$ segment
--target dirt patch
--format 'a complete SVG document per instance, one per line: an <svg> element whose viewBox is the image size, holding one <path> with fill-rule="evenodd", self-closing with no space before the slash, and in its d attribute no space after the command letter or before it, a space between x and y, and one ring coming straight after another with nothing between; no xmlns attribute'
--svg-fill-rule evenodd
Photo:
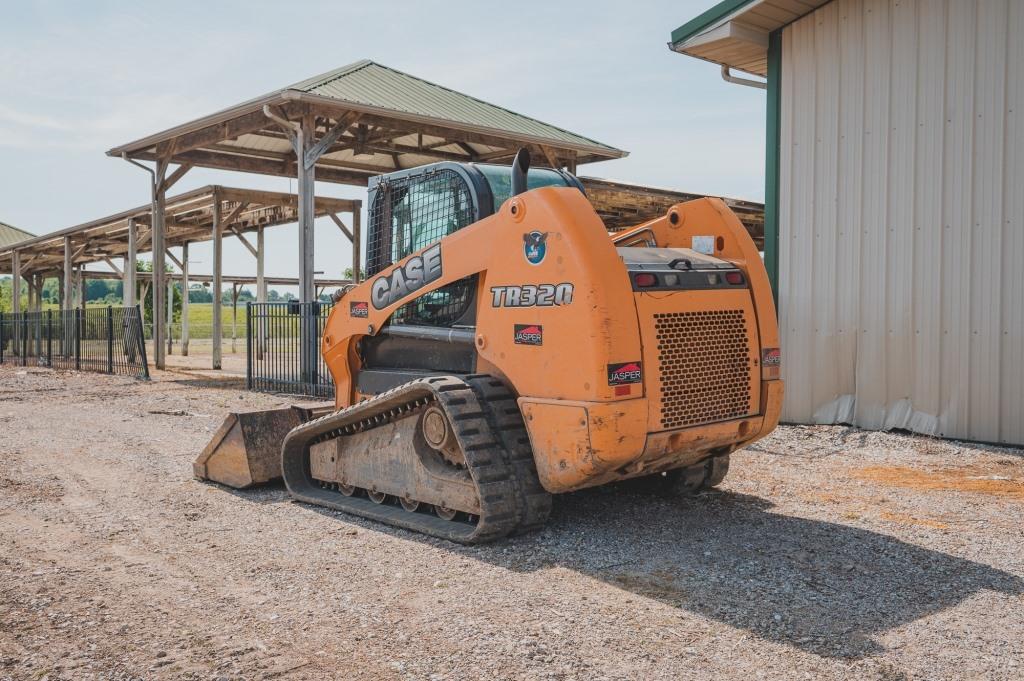
<svg viewBox="0 0 1024 681"><path fill-rule="evenodd" d="M902 488L933 491L951 491L993 495L1024 501L1024 479L1018 465L1011 464L1006 466L979 466L925 470L901 466L875 466L853 471L852 474L857 478Z"/></svg>

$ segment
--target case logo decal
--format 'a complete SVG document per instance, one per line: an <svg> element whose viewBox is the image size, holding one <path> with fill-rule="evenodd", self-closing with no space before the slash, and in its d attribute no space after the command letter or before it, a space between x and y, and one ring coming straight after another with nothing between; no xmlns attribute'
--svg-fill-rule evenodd
<svg viewBox="0 0 1024 681"><path fill-rule="evenodd" d="M371 301L375 309L382 310L441 277L442 269L441 246L437 244L417 255L410 257L402 266L396 267L387 274L383 274L374 279L371 288Z"/></svg>
<svg viewBox="0 0 1024 681"><path fill-rule="evenodd" d="M608 385L613 386L640 383L642 379L642 369L640 360L632 362L620 363L607 365L608 373Z"/></svg>
<svg viewBox="0 0 1024 681"><path fill-rule="evenodd" d="M368 303L364 302L350 301L350 317L368 318Z"/></svg>
<svg viewBox="0 0 1024 681"><path fill-rule="evenodd" d="M523 234L524 246L524 253L527 260L530 264L538 265L544 260L546 253L546 240L548 236L547 232L534 231Z"/></svg>
<svg viewBox="0 0 1024 681"><path fill-rule="evenodd" d="M514 324L514 344L539 346L543 345L543 329L542 325Z"/></svg>
<svg viewBox="0 0 1024 681"><path fill-rule="evenodd" d="M513 286L497 286L491 288L492 298L492 307L531 307L535 306L546 307L572 304L574 289L573 283L562 283L557 285L549 284Z"/></svg>

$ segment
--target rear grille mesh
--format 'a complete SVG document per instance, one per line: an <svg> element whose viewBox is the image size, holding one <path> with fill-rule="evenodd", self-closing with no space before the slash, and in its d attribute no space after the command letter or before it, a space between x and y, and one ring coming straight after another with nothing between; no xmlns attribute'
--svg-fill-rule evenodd
<svg viewBox="0 0 1024 681"><path fill-rule="evenodd" d="M661 423L664 428L678 428L744 417L750 413L750 352L743 310L710 311L666 313L655 314L661 393Z"/></svg>

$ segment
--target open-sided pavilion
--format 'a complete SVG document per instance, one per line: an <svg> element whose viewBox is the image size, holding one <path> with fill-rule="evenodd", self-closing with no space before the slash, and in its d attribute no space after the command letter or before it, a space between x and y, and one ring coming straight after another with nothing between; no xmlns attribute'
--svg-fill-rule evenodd
<svg viewBox="0 0 1024 681"><path fill-rule="evenodd" d="M298 284L296 279L267 278L264 273L264 228L297 222L299 197L294 194L219 186L206 186L165 200L164 243L162 250L179 269L179 273L159 276L136 271L135 263L139 253L154 252L152 206L145 205L45 235L0 247L0 271L12 271L14 311L19 312L22 277L27 281L29 309L39 309L44 279L54 277L59 279L63 309L83 304L82 286L86 278L122 278L125 304L135 305L136 281L181 281L183 291L187 291L190 281L209 281L213 289L213 368L221 368L221 290L224 283L255 283L257 301L266 301L268 284ZM358 263L361 201L315 196L313 203L313 216L329 216L353 243L353 262ZM253 256L256 264L254 277L224 276L222 262L222 241L225 236L236 237ZM189 275L189 247L191 243L213 240L212 274L207 276ZM189 340L188 296L184 294L182 302L182 349L186 354ZM104 262L112 272L86 271L84 265ZM336 279L315 282L315 286L341 285L348 281ZM172 252L170 248L180 248L180 259Z"/></svg>
<svg viewBox="0 0 1024 681"><path fill-rule="evenodd" d="M166 191L194 166L297 178L298 198L296 217L299 228L299 299L305 303L315 299L313 256L314 180L365 186L371 176L442 160L507 163L521 147L553 166L575 171L578 164L626 156L626 152L371 61L363 60L275 91L193 121L109 150L108 154L137 164L151 174L152 208L151 241L154 252L165 252L168 231ZM156 365L163 368L164 301L163 288L154 288ZM317 343L312 337L303 343L303 367L311 366ZM163 282L165 266L163 258L155 258L153 278Z"/></svg>

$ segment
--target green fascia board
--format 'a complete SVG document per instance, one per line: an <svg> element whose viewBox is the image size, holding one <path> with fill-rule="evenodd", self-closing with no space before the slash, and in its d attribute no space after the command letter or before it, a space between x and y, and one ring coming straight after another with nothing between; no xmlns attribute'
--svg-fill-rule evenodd
<svg viewBox="0 0 1024 681"><path fill-rule="evenodd" d="M734 12L755 1L753 0L724 0L673 31L671 35L671 45L675 46L699 33Z"/></svg>
<svg viewBox="0 0 1024 681"><path fill-rule="evenodd" d="M764 227L764 259L777 309L778 304L779 268L779 206L780 202L781 94L782 29L770 33L767 60L766 119L765 202Z"/></svg>

